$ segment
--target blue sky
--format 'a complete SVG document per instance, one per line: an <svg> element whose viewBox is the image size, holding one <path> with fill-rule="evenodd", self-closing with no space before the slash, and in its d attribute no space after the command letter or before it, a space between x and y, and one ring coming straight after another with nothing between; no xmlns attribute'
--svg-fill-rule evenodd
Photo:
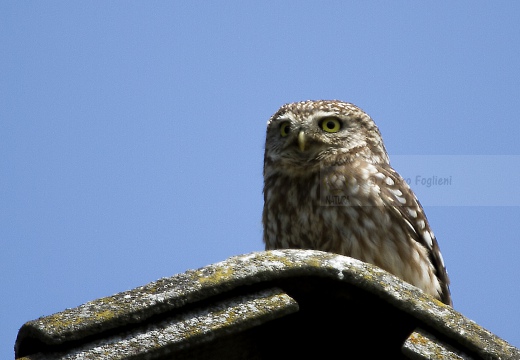
<svg viewBox="0 0 520 360"><path fill-rule="evenodd" d="M217 262L234 255L263 250L261 224L263 150L266 120L284 103L309 99L339 99L354 103L369 113L379 126L395 168L411 180L438 239L450 274L455 309L520 348L520 282L520 189L520 106L520 5L515 2L444 1L433 4L408 1L240 2L4 1L0 3L0 286L0 358L12 358L16 332L24 322L184 271ZM417 178L452 177L451 184L430 186L412 181Z"/></svg>

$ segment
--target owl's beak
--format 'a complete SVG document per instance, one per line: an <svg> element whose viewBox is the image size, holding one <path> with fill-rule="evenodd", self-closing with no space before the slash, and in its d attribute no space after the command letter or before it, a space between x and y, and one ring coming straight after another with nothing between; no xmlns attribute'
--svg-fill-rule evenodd
<svg viewBox="0 0 520 360"><path fill-rule="evenodd" d="M302 150L302 153L305 149L305 133L302 131L301 130L298 134L298 145L301 152Z"/></svg>

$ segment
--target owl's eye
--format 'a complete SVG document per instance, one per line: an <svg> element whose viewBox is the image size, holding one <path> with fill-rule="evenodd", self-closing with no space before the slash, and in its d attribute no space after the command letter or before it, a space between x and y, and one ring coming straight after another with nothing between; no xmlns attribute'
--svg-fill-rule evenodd
<svg viewBox="0 0 520 360"><path fill-rule="evenodd" d="M286 137L289 134L290 130L290 123L288 122L283 122L280 126L280 133L282 137Z"/></svg>
<svg viewBox="0 0 520 360"><path fill-rule="evenodd" d="M319 124L322 129L323 130L330 133L334 133L339 131L341 127L341 122L336 118L332 117L329 117L322 119Z"/></svg>

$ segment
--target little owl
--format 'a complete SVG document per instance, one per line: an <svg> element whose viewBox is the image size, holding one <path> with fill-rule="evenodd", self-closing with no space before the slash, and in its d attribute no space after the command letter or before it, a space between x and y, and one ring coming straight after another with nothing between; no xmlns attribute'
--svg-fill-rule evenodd
<svg viewBox="0 0 520 360"><path fill-rule="evenodd" d="M439 247L421 205L403 178L392 168L379 130L369 115L351 103L324 100L299 102L284 105L268 120L266 138L264 164L264 194L263 225L266 250L292 248L321 250L348 256L376 265L433 296L446 304L451 305L448 277Z"/></svg>

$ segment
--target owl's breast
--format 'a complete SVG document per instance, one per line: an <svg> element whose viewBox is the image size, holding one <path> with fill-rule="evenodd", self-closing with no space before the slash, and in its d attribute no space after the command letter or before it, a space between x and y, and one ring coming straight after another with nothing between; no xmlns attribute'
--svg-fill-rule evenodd
<svg viewBox="0 0 520 360"><path fill-rule="evenodd" d="M355 175L343 172L339 173L333 172L322 172L306 178L279 177L267 182L264 191L265 200L263 213L264 239L267 249L291 248L312 249L333 252L345 255L371 259L372 255L386 239L392 226L390 215L385 210L378 195L377 186L368 184ZM364 243L359 245L362 238Z"/></svg>
<svg viewBox="0 0 520 360"><path fill-rule="evenodd" d="M267 179L264 191L264 207L263 211L264 239L267 249L292 248L312 249L335 252L348 255L350 244L350 239L355 239L375 227L374 223L362 219L367 218L365 213L375 209L365 208L359 205L367 202L367 193L359 190L355 187L343 187L339 192L337 187L330 187L331 181L341 181L320 173L304 178L279 177ZM341 182L349 181L343 178Z"/></svg>

